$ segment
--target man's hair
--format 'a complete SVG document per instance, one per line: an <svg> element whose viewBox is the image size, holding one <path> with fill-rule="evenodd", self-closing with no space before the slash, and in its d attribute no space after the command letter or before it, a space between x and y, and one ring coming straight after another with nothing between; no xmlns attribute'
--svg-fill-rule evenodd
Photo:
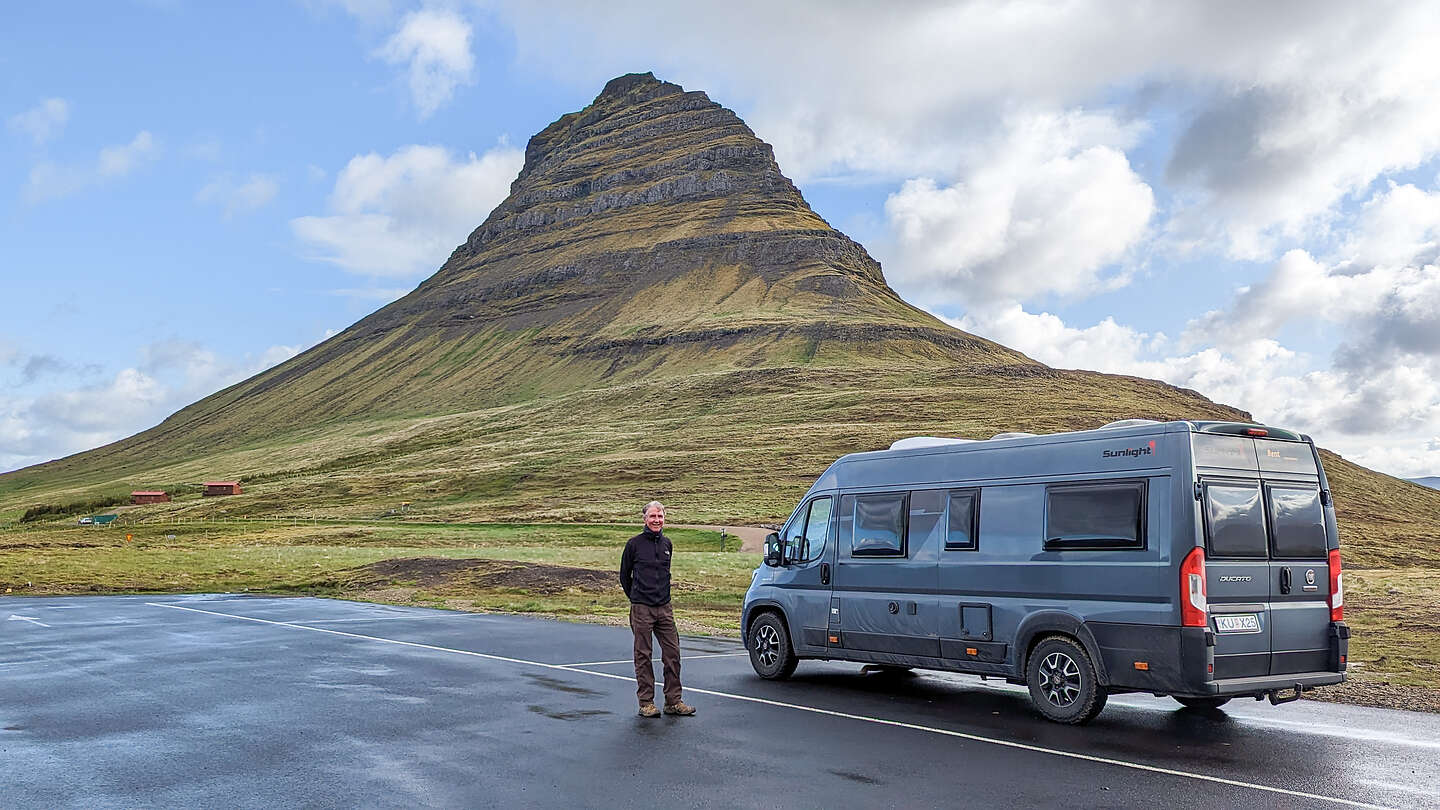
<svg viewBox="0 0 1440 810"><path fill-rule="evenodd" d="M660 501L652 501L646 504L642 509L642 518L647 517L650 510L657 507L663 511L665 507Z"/></svg>

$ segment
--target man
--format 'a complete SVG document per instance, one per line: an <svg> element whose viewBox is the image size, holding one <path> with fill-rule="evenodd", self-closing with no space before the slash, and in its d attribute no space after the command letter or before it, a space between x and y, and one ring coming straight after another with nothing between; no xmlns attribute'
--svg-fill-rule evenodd
<svg viewBox="0 0 1440 810"><path fill-rule="evenodd" d="M665 512L663 504L653 500L642 509L644 531L629 540L622 554L619 575L621 585L630 602L630 623L634 637L634 660L640 716L657 717L662 713L654 704L655 681L652 666L652 634L660 640L665 702L664 713L684 716L695 715L695 709L681 701L680 658L678 632L674 621L670 593L670 567L673 548L671 542L663 533Z"/></svg>

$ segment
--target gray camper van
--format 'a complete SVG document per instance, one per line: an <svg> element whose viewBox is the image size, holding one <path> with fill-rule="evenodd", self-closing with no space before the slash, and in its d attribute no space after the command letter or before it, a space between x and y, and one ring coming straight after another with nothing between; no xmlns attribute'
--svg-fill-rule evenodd
<svg viewBox="0 0 1440 810"><path fill-rule="evenodd" d="M1334 507L1318 454L1308 436L1257 425L1213 422L1126 420L1095 430L1045 435L1003 434L986 441L920 438L898 441L890 450L849 454L835 461L813 484L780 532L771 535L743 605L742 631L754 669L762 678L786 679L801 659L848 660L889 668L928 668L994 676L1027 686L1038 711L1051 720L1079 724L1094 719L1110 694L1135 691L1172 696L1187 707L1213 709L1240 695L1284 703L1312 688L1344 681L1349 631L1342 619L1341 567Z"/></svg>

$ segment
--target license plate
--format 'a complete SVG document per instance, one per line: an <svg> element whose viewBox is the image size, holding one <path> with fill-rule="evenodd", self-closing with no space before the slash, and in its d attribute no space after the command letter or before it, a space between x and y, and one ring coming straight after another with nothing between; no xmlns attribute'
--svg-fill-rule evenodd
<svg viewBox="0 0 1440 810"><path fill-rule="evenodd" d="M1225 614L1215 616L1216 630L1220 633L1257 633L1261 630L1257 614Z"/></svg>

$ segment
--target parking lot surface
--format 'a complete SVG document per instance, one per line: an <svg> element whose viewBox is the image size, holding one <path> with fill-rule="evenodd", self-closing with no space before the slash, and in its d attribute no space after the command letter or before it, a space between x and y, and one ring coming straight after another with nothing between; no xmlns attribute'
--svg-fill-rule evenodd
<svg viewBox="0 0 1440 810"><path fill-rule="evenodd" d="M173 806L306 807L900 807L992 803L1013 807L1345 807L1440 807L1433 781L1440 768L1440 723L1434 715L1302 702L1282 706L1234 701L1222 713L1200 714L1149 696L1116 696L1098 720L1080 729L1041 721L1022 688L937 672L900 676L863 673L858 665L806 661L789 682L758 680L738 640L682 637L686 699L700 710L696 717L637 717L628 628L317 599L210 595L0 599L0 806L16 808Z"/></svg>

